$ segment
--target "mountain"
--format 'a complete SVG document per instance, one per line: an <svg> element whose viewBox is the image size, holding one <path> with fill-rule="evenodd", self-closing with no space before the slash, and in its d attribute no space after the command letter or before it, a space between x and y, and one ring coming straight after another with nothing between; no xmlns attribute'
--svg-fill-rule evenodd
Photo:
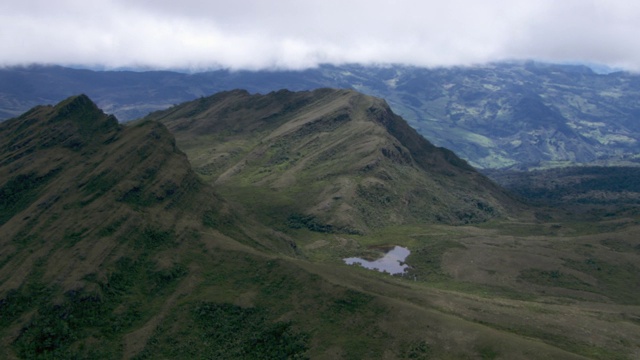
<svg viewBox="0 0 640 360"><path fill-rule="evenodd" d="M29 238L38 237L45 230L39 230L31 224L37 217L46 216L48 236L57 237L72 233L83 234L98 223L114 221L118 226L133 225L136 220L133 214L130 219L126 207L141 207L170 206L170 200L186 196L190 188L198 185L198 180L181 153L177 149L170 134L159 124L144 124L135 128L123 128L114 117L103 114L88 97L83 95L70 98L55 106L38 106L21 116L2 123L0 143L2 154L0 175L5 182L3 189L3 208L0 223L5 224L10 220L18 227L5 230L7 235ZM62 229L57 224L68 214L81 214L85 208L104 211L95 200L106 195L115 201L113 214L121 213L125 222L119 222L108 213L95 218L87 218L74 228ZM158 174L160 167L169 165L176 171L172 174Z"/></svg>
<svg viewBox="0 0 640 360"><path fill-rule="evenodd" d="M137 354L151 356L157 352L145 349L156 328L178 312L191 319L190 311L209 312L213 320L241 316L255 323L246 336L290 336L291 342L283 341L282 346L292 346L293 353L305 348L303 338L292 331L287 323L274 322L259 309L244 310L225 301L201 301L195 296L188 299L184 309L177 306L179 300L200 288L207 267L220 262L213 277L238 267L234 260L224 261L224 256L251 246L242 259L262 267L269 259L264 255L255 255L258 251L292 253L291 240L253 223L250 218L238 219L224 201L193 172L185 155L178 149L172 136L162 124L149 121L125 128L112 116L104 114L88 97L82 95L69 98L55 106L38 106L19 117L0 123L0 278L0 358L130 358ZM277 344L263 351L284 351ZM224 284L211 289L224 289L231 285ZM202 352L211 350L203 345Z"/></svg>
<svg viewBox="0 0 640 360"><path fill-rule="evenodd" d="M151 114L144 119L162 122L176 137L179 147L186 152L196 172L206 178L229 198L237 199L261 213L271 213L278 223L289 222L291 226L305 226L328 232L366 232L369 228L423 222L457 224L480 222L509 213L519 207L517 202L449 150L432 145L392 111L384 101L350 90L320 89L304 92L277 91L264 95L252 95L242 90L221 93L189 102ZM281 208L277 214L273 212L275 203Z"/></svg>
<svg viewBox="0 0 640 360"><path fill-rule="evenodd" d="M597 74L584 66L552 65L529 62L512 64L498 64L468 68L418 69L394 69L387 77L394 87L386 90L379 84L363 84L370 92L383 97L394 107L403 108L399 113L421 132L438 144L450 148L477 167L496 168L512 166L523 168L533 167L555 162L574 163L589 163L597 161L635 159L639 145L637 119L639 107L633 96L638 90L638 75L624 73ZM363 67L365 75L371 71ZM368 78L381 78L382 74Z"/></svg>
<svg viewBox="0 0 640 360"><path fill-rule="evenodd" d="M153 111L167 108L198 97L211 95L220 91L241 88L254 92L267 92L284 88L295 90L311 89L319 87L315 72L308 73L309 78L305 79L305 72L275 72L237 72L219 71L191 74L166 71L96 71L55 66L35 66L0 68L0 120L20 115L32 107L42 104L56 103L76 94L84 93L90 96L103 110L116 116L122 121L128 121L142 117Z"/></svg>
<svg viewBox="0 0 640 360"><path fill-rule="evenodd" d="M162 123L149 120L123 125L104 113L86 96L73 96L54 106L39 106L0 125L0 358L131 359L181 358L259 359L354 359L479 358L540 359L637 359L640 347L640 310L638 218L630 217L546 222L498 217L480 224L466 225L421 222L380 227L370 226L367 233L323 232L300 217L279 228L272 215L284 207L271 194L290 185L287 171L274 161L271 175L251 172L251 162L237 173L224 172L229 178L263 190L248 191L246 203L217 167L200 167L205 164L225 164L220 155L242 150L259 164L279 157L275 152L261 157L259 142L284 136L294 144L309 130L336 141L342 137L360 146L351 150L366 159L375 148L380 162L361 177L402 170L411 181L395 178L402 187L423 176L434 182L443 175L451 185L454 202L464 177L483 196L502 194L484 187L486 180L446 150L435 148L390 113L382 101L349 91L321 90L310 92L282 92L259 96L236 90L175 107L176 112L200 114L190 121L165 119L183 139L177 141ZM408 248L405 273L393 276L345 264L343 258L355 256L374 259L395 245ZM313 164L321 175L324 169L358 170L363 162L354 154L344 153L345 160L334 157ZM179 147L208 126L216 129L208 135L193 138L188 158ZM195 149L213 151L210 141L225 149L211 155ZM375 135L350 136L349 131L367 130ZM227 115L214 122L205 114ZM314 157L300 148L309 164ZM389 179L382 179L384 186L396 185ZM272 114L258 121L252 115ZM304 193L294 200L305 203ZM376 144L359 143L362 137ZM390 206L398 216L407 215Z"/></svg>
<svg viewBox="0 0 640 360"><path fill-rule="evenodd" d="M537 168L556 164L589 163L626 165L637 164L639 130L637 121L640 105L637 100L640 84L638 75L621 72L602 74L580 65L562 65L525 62L491 64L480 66L431 69L401 66L371 67L355 65L327 66L301 71L219 71L191 74L168 72L97 71L38 66L0 69L0 115L5 118L15 116L36 104L56 102L79 92L88 93L102 107L125 121L141 117L150 112L221 91L242 88L254 93L267 93L285 88L294 91L326 87L354 89L386 100L392 109L433 143L450 149L474 166L482 168Z"/></svg>

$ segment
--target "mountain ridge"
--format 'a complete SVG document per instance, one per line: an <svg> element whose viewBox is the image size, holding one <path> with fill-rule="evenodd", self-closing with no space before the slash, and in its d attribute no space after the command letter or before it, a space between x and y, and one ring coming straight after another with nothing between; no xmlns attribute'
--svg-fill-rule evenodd
<svg viewBox="0 0 640 360"><path fill-rule="evenodd" d="M332 89L323 94L282 92L268 96L221 95L213 103L208 97L172 108L175 114L227 115L228 124L245 121L222 132L214 126L212 135L193 142L189 151L216 143L217 152L188 154L163 123L148 121L121 125L80 97L73 97L57 106L40 106L22 116L0 124L0 322L0 358L30 358L152 359L159 358L319 358L340 359L483 358L538 359L635 358L640 341L638 295L638 223L636 217L559 223L498 219L468 227L425 223L395 225L360 234L331 231L322 223L301 215L264 223L263 209L275 214L288 206L277 187L292 152L277 146L279 140L300 146L301 155L323 155L312 165L326 169L361 169L362 179L381 186L415 180L421 172L409 150L367 114L368 108L386 112L379 99ZM265 164L273 173L252 173L254 177L231 177L231 184L249 180L250 190L227 187L230 183L208 184L206 175L192 170L201 161L217 154L231 157L252 154L255 164ZM393 276L343 264L343 258L355 256L374 259L394 245L410 248L406 274ZM434 164L460 175L439 177L445 185L455 185L468 171L449 162L436 148ZM352 132L347 145L360 145L336 156L322 147L348 134ZM81 135L104 126L111 130L85 138ZM306 201L309 191L292 200ZM320 137L314 144L308 136L312 132ZM388 206L377 201L371 210Z"/></svg>
<svg viewBox="0 0 640 360"><path fill-rule="evenodd" d="M48 251L67 253L74 249L74 242L83 237L104 238L97 233L109 234L103 241L124 232L136 232L134 224L142 218L137 209L143 209L159 217L161 211L189 193L198 182L183 154L176 147L169 133L161 126L151 123L141 124L137 127L124 129L113 116L104 115L87 96L76 96L68 99L53 107L37 107L22 116L0 124L0 147L4 149L1 161L0 177L7 180L2 189L3 203L2 221L5 238L5 261L10 265L20 258L12 258L11 250L19 252L47 238ZM80 264L103 261L106 254L95 253L91 248L83 248L86 257ZM65 279L66 286L71 286L87 274L80 273ZM169 163L175 172L158 177L158 170ZM66 224L69 218L84 219L76 224ZM60 243L69 242L63 250L56 250ZM71 262L65 267L80 266L77 262ZM109 208L113 213L99 215ZM3 272L4 276L11 267L6 265ZM42 254L27 257L32 260ZM116 244L112 243L107 248L113 248Z"/></svg>
<svg viewBox="0 0 640 360"><path fill-rule="evenodd" d="M288 217L309 216L332 228L359 232L371 227L416 221L461 223L483 221L506 213L505 208L517 209L516 201L450 151L433 145L420 135L401 118L393 113L384 100L366 96L352 90L321 89L313 91L293 92L282 90L263 95L237 91L225 92L150 114L146 119L163 122L176 137L179 145L188 155L196 171L218 187L224 187L230 191L246 192L245 196L259 187L272 190L260 196L274 196L274 202L290 203Z"/></svg>
<svg viewBox="0 0 640 360"><path fill-rule="evenodd" d="M104 114L88 97L82 95L69 98L54 106L38 106L19 117L0 123L0 329L0 358L130 358L143 352L159 324L175 310L177 299L187 296L200 284L203 263L193 260L194 254L241 251L261 264L274 253L293 253L290 239L258 225L249 218L240 220L214 190L200 181L168 130L160 123L148 121L124 127L113 116ZM286 323L268 333L277 337L284 332L298 340ZM268 328L273 320L255 317L257 331ZM229 271L234 264L217 266L218 271ZM293 352L303 351L306 347L302 341ZM281 351L275 346L260 351Z"/></svg>

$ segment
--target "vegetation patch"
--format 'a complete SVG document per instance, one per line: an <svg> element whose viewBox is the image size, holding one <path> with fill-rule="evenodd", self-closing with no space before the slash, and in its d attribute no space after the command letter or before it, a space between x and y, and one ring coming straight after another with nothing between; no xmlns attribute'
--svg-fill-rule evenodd
<svg viewBox="0 0 640 360"><path fill-rule="evenodd" d="M442 266L442 256L447 252L453 249L465 249L465 246L457 242L450 240L434 240L424 236L415 236L416 240L422 245L418 247L407 257L406 262L410 265L406 276L413 277L416 279L432 282L441 280L450 279L450 276L443 271Z"/></svg>
<svg viewBox="0 0 640 360"><path fill-rule="evenodd" d="M137 237L135 238L134 247L143 249L148 250L156 250L160 248L164 248L168 247L174 243L175 235L172 231L169 231L158 229L151 227L147 227L140 231Z"/></svg>
<svg viewBox="0 0 640 360"><path fill-rule="evenodd" d="M95 328L104 326L110 309L101 299L89 295L76 292L65 293L65 301L59 305L43 305L38 308L38 312L22 329L18 337L13 344L21 358L39 359L70 358L78 355L70 349L71 344L78 340L96 332Z"/></svg>
<svg viewBox="0 0 640 360"><path fill-rule="evenodd" d="M353 313L361 311L366 308L369 303L374 299L373 296L365 294L364 293L351 290L347 290L343 296L335 300L332 305L331 310L339 314L344 313Z"/></svg>
<svg viewBox="0 0 640 360"><path fill-rule="evenodd" d="M589 291L593 292L595 288L589 284L570 274L565 273L559 270L548 271L539 269L531 268L532 269L527 269L520 272L519 279L535 284L544 286L559 287L576 290Z"/></svg>
<svg viewBox="0 0 640 360"><path fill-rule="evenodd" d="M180 310L180 314L175 314L173 321L182 316L188 316L194 326L180 332L177 338L170 330L170 324L164 324L156 333L138 359L154 359L160 356L170 358L214 359L306 359L305 353L308 348L309 335L303 332L297 331L290 322L282 322L270 320L267 309L254 307L246 308L226 303L199 302Z"/></svg>
<svg viewBox="0 0 640 360"><path fill-rule="evenodd" d="M19 334L12 344L17 354L22 358L38 359L77 358L120 358L118 342L122 335L145 322L157 309L158 304L175 289L176 283L188 273L187 268L181 264L175 264L171 267L159 269L154 261L143 257L136 260L129 258L122 258L117 262L106 280L99 281L95 275L89 275L84 279L87 284L95 284L91 291L85 290L70 291L62 295L62 299L53 303L52 299L56 297L57 288L41 284L42 271L45 261L40 260L22 287L9 291L4 298L0 299L0 325L7 326L26 314L33 313L24 324Z"/></svg>
<svg viewBox="0 0 640 360"><path fill-rule="evenodd" d="M626 240L613 238L609 238L601 241L600 243L605 246L614 251L618 252L629 253L633 253L640 254L640 241L635 244L631 242Z"/></svg>
<svg viewBox="0 0 640 360"><path fill-rule="evenodd" d="M219 229L226 228L232 225L235 219L229 214L224 214L219 211L215 209L211 209L204 212L202 216L202 224L207 227L214 229Z"/></svg>
<svg viewBox="0 0 640 360"><path fill-rule="evenodd" d="M130 205L141 207L148 207L154 203L152 197L148 196L141 187L136 185L132 187L120 196L117 200L126 203Z"/></svg>
<svg viewBox="0 0 640 360"><path fill-rule="evenodd" d="M2 328L10 325L14 321L24 314L31 310L42 302L47 301L53 292L53 291L45 286L39 281L31 281L17 289L8 290L4 298L0 299L0 324Z"/></svg>
<svg viewBox="0 0 640 360"><path fill-rule="evenodd" d="M17 213L29 206L32 202L36 200L40 189L55 176L58 170L54 170L41 177L34 172L18 175L8 180L0 189L0 225L4 224Z"/></svg>
<svg viewBox="0 0 640 360"><path fill-rule="evenodd" d="M491 360L495 359L499 357L499 352L493 348L494 347L487 345L483 345L485 346L479 346L477 349L478 354L479 354L481 359L486 360Z"/></svg>
<svg viewBox="0 0 640 360"><path fill-rule="evenodd" d="M640 304L640 283L638 280L638 274L640 274L640 268L636 265L628 262L614 263L607 262L597 258L591 257L581 261L569 259L565 259L565 266L585 273L597 279L598 285L597 292L602 294L617 302L627 304Z"/></svg>
<svg viewBox="0 0 640 360"><path fill-rule="evenodd" d="M365 186L358 184L356 192L359 197L372 204L376 206L389 206L397 201L396 196L384 186L380 184L374 184L369 186Z"/></svg>
<svg viewBox="0 0 640 360"><path fill-rule="evenodd" d="M88 229L90 228L83 228L80 230L74 231L68 230L70 229L66 230L63 238L64 246L68 248L72 247L80 241L81 241L86 234L85 233L90 230Z"/></svg>
<svg viewBox="0 0 640 360"><path fill-rule="evenodd" d="M493 327L502 330L511 332L526 337L538 339L546 343L550 344L566 351L582 355L588 358L604 360L626 360L630 358L624 354L600 347L595 346L591 344L573 339L562 334L544 330L528 326L503 326L491 323L480 321L481 324Z"/></svg>
<svg viewBox="0 0 640 360"><path fill-rule="evenodd" d="M335 233L335 228L331 225L318 222L316 218L311 215L293 214L288 217L287 222L287 226L292 229L307 229L311 231L322 233Z"/></svg>
<svg viewBox="0 0 640 360"><path fill-rule="evenodd" d="M424 341L419 341L411 343L404 347L404 349L401 354L401 357L406 359L425 360L433 358L433 351L429 345Z"/></svg>
<svg viewBox="0 0 640 360"><path fill-rule="evenodd" d="M106 237L114 234L124 223L127 219L127 217L122 217L107 225L98 231L97 235L101 237Z"/></svg>
<svg viewBox="0 0 640 360"><path fill-rule="evenodd" d="M113 174L113 170L109 170L92 177L89 181L82 186L82 190L87 194L95 194L95 198L104 194L118 183L119 177Z"/></svg>

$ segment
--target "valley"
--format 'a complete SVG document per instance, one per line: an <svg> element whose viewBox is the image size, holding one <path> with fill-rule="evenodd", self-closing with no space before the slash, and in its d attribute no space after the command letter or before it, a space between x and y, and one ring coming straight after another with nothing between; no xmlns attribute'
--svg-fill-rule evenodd
<svg viewBox="0 0 640 360"><path fill-rule="evenodd" d="M609 223L600 223L595 226L583 223L556 223L552 224L504 222L462 227L438 226L401 228L364 238L343 237L326 240L324 247L316 248L318 240L310 244L312 259L338 263L333 254L371 256L372 247L390 243L404 245L413 252L406 260L409 267L404 275L392 277L356 267L355 271L383 282L396 284L399 288L386 290L395 297L399 295L413 303L432 308L449 315L502 332L540 340L561 349L589 358L633 358L637 352L638 309L637 249L640 245L634 235L638 228L638 219L618 219ZM538 358L533 354L506 354L504 349L494 344L495 358ZM379 284L371 284L369 289L382 289ZM561 358L569 358L568 354L555 354Z"/></svg>
<svg viewBox="0 0 640 360"><path fill-rule="evenodd" d="M323 89L303 92L280 91L259 96L236 90L181 103L124 126L100 110L88 96L74 96L54 106L39 106L0 125L0 358L154 359L158 358L469 359L631 359L640 356L640 244L640 216L632 203L627 210L573 211L546 203L533 205L504 190L447 149L435 146L419 135L382 100L348 90ZM394 245L409 249L404 273L393 275L345 264L344 258L378 259Z"/></svg>

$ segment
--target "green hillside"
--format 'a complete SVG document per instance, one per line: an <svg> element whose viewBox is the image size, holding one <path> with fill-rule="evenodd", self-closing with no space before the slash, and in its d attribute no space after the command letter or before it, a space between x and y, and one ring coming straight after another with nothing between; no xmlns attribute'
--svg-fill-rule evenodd
<svg viewBox="0 0 640 360"><path fill-rule="evenodd" d="M593 220L535 221L527 213L541 210L524 208L450 152L420 140L378 100L348 91L323 90L315 92L252 96L242 92L225 93L180 105L160 115L177 138L160 122L148 120L125 126L101 112L87 96L74 96L54 106L39 106L0 125L0 359L521 359L634 359L640 352L639 220L636 216ZM351 197L341 205L369 204L364 191L346 192L345 181L377 182L387 193L375 193L375 202L388 196L389 202L366 206L379 223L358 212L346 226L339 210L325 214L316 207L325 187L334 201L334 188ZM395 276L344 264L344 257L377 258L394 244L410 249L407 272ZM393 204L414 199L425 213ZM324 152L334 150L344 136L347 147L342 156ZM479 215L467 224L457 214L472 211ZM406 192L421 186L431 186L411 199ZM477 198L492 205L494 213L477 207ZM203 121L215 114L220 122Z"/></svg>
<svg viewBox="0 0 640 360"><path fill-rule="evenodd" d="M363 233L372 228L411 223L436 223L459 224L480 222L506 214L519 206L507 194L447 149L435 147L393 113L384 101L349 90L320 89L312 92L290 92L285 90L263 95L251 95L244 91L225 92L179 105L164 111L153 113L145 119L162 121L176 137L178 144L187 154L196 172L213 185L230 200L237 201L261 214L269 214L274 224L288 222L291 226L304 227L326 232Z"/></svg>

